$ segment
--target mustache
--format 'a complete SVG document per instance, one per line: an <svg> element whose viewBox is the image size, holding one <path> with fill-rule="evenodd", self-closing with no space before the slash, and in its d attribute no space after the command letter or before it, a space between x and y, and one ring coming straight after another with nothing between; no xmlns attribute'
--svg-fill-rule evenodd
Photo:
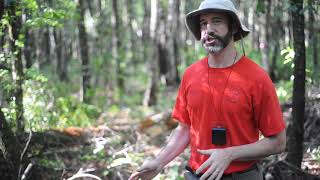
<svg viewBox="0 0 320 180"><path fill-rule="evenodd" d="M201 42L204 43L204 41L210 39L208 38L216 39L220 41L223 41L223 38L217 35L214 35L216 34L212 32L210 33L205 34L203 38L201 38Z"/></svg>

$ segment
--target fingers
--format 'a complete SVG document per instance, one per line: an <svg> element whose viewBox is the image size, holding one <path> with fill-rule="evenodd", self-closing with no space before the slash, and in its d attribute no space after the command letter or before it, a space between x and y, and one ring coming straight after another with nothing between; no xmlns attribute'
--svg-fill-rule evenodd
<svg viewBox="0 0 320 180"><path fill-rule="evenodd" d="M204 162L196 171L196 174L199 174L200 173L207 167L211 164L211 159L210 158Z"/></svg>
<svg viewBox="0 0 320 180"><path fill-rule="evenodd" d="M136 172L132 174L129 178L129 180L139 180L137 179L141 176L138 176L142 173L138 172Z"/></svg>
<svg viewBox="0 0 320 180"><path fill-rule="evenodd" d="M137 172L141 172L145 171L150 170L149 163L151 162L148 160L146 161L141 165L143 166L141 166L136 170Z"/></svg>
<svg viewBox="0 0 320 180"><path fill-rule="evenodd" d="M202 154L207 155L211 155L212 154L212 150L200 150L198 149L197 151Z"/></svg>
<svg viewBox="0 0 320 180"><path fill-rule="evenodd" d="M129 180L138 180L139 178L143 178L145 175L149 170L148 168L141 167L137 169L135 173L134 173L130 176Z"/></svg>
<svg viewBox="0 0 320 180"><path fill-rule="evenodd" d="M196 174L199 174L200 173L207 167L212 163L210 158L202 164L196 171ZM202 154L209 155L213 154L212 153L212 150L200 150L198 149L197 151Z"/></svg>
<svg viewBox="0 0 320 180"><path fill-rule="evenodd" d="M215 169L215 166L212 165L201 177L200 180L206 180L208 176L209 177Z"/></svg>
<svg viewBox="0 0 320 180"><path fill-rule="evenodd" d="M223 171L220 171L220 172L217 177L216 180L220 180L223 175Z"/></svg>
<svg viewBox="0 0 320 180"><path fill-rule="evenodd" d="M208 180L218 180L216 178L219 173L220 175L221 170L218 168L216 168L209 178ZM222 170L222 172L223 172L223 171Z"/></svg>

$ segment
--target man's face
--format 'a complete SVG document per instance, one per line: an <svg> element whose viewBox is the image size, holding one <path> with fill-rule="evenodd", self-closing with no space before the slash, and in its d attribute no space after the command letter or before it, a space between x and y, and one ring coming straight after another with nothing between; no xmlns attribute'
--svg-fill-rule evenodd
<svg viewBox="0 0 320 180"><path fill-rule="evenodd" d="M206 51L209 53L215 54L218 53L227 46L230 42L232 38L232 30L230 30L228 25L229 21L228 16L224 13L205 13L207 14L200 14L200 19L201 41Z"/></svg>

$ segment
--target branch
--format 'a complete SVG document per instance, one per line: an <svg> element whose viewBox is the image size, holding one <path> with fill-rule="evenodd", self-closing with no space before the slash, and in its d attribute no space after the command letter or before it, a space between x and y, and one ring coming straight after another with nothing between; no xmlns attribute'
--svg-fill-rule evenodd
<svg viewBox="0 0 320 180"><path fill-rule="evenodd" d="M29 146L32 136L32 132L31 129L29 135L28 140L20 157L20 162L18 176L18 180L20 180L22 168L23 161L22 163L25 154ZM24 171L26 172L30 164L29 164L26 170ZM31 170L32 165L32 163L30 168ZM23 178L22 176L21 180Z"/></svg>
<svg viewBox="0 0 320 180"><path fill-rule="evenodd" d="M32 163L29 163L23 174L21 178L21 180L25 180L33 165Z"/></svg>
<svg viewBox="0 0 320 180"><path fill-rule="evenodd" d="M66 180L73 180L77 178L87 177L99 180L103 180L97 176L91 174L85 173L91 171L89 170L85 170L84 172L82 168L80 168L80 170L75 174L71 177Z"/></svg>
<svg viewBox="0 0 320 180"><path fill-rule="evenodd" d="M7 160L7 153L5 145L2 139L3 136L0 130L0 150L2 151L4 159Z"/></svg>

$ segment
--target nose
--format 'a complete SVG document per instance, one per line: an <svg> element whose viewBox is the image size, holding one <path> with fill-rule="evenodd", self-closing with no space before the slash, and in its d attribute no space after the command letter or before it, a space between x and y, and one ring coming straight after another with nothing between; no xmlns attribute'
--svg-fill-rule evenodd
<svg viewBox="0 0 320 180"><path fill-rule="evenodd" d="M206 27L207 25L207 28L206 29L208 34L211 33L215 33L216 32L215 25L212 24L214 23L207 23Z"/></svg>

